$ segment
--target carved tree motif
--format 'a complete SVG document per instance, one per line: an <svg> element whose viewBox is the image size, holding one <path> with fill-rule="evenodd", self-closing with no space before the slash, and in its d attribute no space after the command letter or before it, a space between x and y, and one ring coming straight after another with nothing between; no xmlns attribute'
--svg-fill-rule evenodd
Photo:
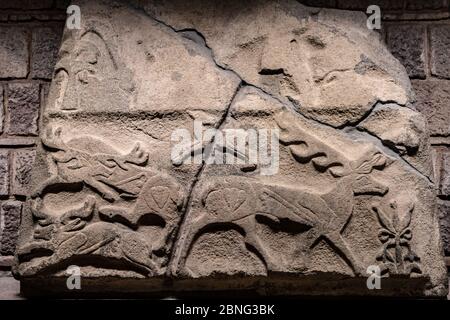
<svg viewBox="0 0 450 320"><path fill-rule="evenodd" d="M373 210L377 215L378 220L381 226L378 237L383 245L382 251L376 257L377 261L381 261L382 274L399 275L410 275L413 273L421 274L422 272L419 265L420 259L411 248L410 241L412 238L412 232L410 228L411 220L414 207L414 203L409 203L407 209L401 212L397 201L393 200L390 204L391 215L388 215L380 206L373 206Z"/></svg>

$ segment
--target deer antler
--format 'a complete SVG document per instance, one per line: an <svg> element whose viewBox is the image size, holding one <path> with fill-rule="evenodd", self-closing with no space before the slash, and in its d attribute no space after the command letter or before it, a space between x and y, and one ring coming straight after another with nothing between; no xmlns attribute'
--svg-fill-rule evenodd
<svg viewBox="0 0 450 320"><path fill-rule="evenodd" d="M349 159L331 145L311 135L298 124L296 119L289 112L280 112L275 118L275 120L282 131L280 137L280 142L290 146L290 150L295 159L300 162L305 163L311 161L319 170L328 171L335 177L341 177L349 174L351 170Z"/></svg>

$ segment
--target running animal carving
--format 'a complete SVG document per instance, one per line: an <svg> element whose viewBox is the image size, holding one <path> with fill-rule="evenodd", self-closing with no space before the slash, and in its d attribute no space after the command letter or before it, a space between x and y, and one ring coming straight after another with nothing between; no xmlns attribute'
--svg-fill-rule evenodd
<svg viewBox="0 0 450 320"><path fill-rule="evenodd" d="M276 272L279 268L277 261L271 257L265 246L256 233L256 215L265 216L276 222L285 219L301 224L309 228L311 242L307 246L311 249L322 239L329 241L357 275L363 273L363 268L341 235L342 231L352 215L355 200L355 196L366 194L382 196L388 192L388 187L379 182L369 174L375 169L380 170L386 166L387 158L376 150L369 150L358 159L354 161L350 161L340 154L340 168L349 168L335 173L337 181L332 188L326 191L313 190L306 187L287 187L260 183L244 178L223 178L223 182L219 181L208 185L200 193L199 199L195 200L193 206L193 217L181 254L181 260L186 259L193 244L200 234L210 226L220 224L230 224L236 226L241 231L245 238L245 242L261 256L269 270ZM328 158L325 144L321 153ZM322 162L323 167L327 166Z"/></svg>
<svg viewBox="0 0 450 320"><path fill-rule="evenodd" d="M158 268L161 269L168 262L170 245L181 216L181 212L186 196L184 189L175 179L164 173L147 167L148 153L143 151L138 142L129 153L122 155L111 147L95 137L83 136L64 142L61 136L61 129L57 128L54 132L50 128L42 140L43 147L49 150L48 161L51 175L35 191L32 196L32 200L39 201L48 193L52 193L54 187L59 191L67 190L73 184L83 185L102 198L97 201L97 208L98 218L102 222L95 222L85 228L86 232L101 234L105 232L105 241L112 241L122 243L124 238L133 233L124 233L114 224L121 224L126 231L134 232L146 241L151 242L150 255L158 254ZM144 225L153 225L161 228L156 234L144 234L139 229ZM64 232L64 228L58 228L58 232ZM145 266L150 263L141 259ZM39 214L39 210L35 210L35 217ZM78 145L84 145L83 149L79 149ZM152 267L152 273L156 268Z"/></svg>
<svg viewBox="0 0 450 320"><path fill-rule="evenodd" d="M34 233L34 240L17 249L18 258L22 263L21 267L24 274L30 273L37 274L77 256L94 255L96 259L107 258L115 259L146 275L153 275L159 271L151 259L151 249L142 235L137 232L121 228L116 225L101 221L91 222L95 206L95 198L90 195L81 207L74 208L60 215L47 213L41 200L32 200L30 207L33 217L37 222Z"/></svg>
<svg viewBox="0 0 450 320"><path fill-rule="evenodd" d="M129 177L117 181L112 178L121 173L128 173L132 165L140 167L145 166L148 159L148 154L142 150L138 142L127 155L120 155L111 148L101 141L92 137L84 137L86 145L92 145L99 149L110 150L111 153L92 153L69 146L74 139L66 143L61 138L61 128L57 128L54 132L49 128L46 134L42 136L42 145L51 152L48 156L49 168L51 176L39 186L39 188L32 193L33 197L41 196L47 188L54 185L84 183L102 195L103 198L109 201L119 200L119 198L136 197L139 192L139 186L142 186L145 181L145 176L142 172L138 172L137 175Z"/></svg>

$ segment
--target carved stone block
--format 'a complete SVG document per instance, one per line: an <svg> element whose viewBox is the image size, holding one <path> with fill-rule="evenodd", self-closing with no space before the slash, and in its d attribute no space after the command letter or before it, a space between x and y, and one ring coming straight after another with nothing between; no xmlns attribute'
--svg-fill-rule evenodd
<svg viewBox="0 0 450 320"><path fill-rule="evenodd" d="M312 9L292 0L270 1L108 1L79 1L83 15L81 30L65 30L40 130L40 139L31 180L31 191L24 208L14 270L25 294L71 294L66 285L68 266L79 266L83 293L125 292L181 295L186 291L249 290L259 294L365 295L446 296L447 280L436 210L435 187L429 164L427 122L411 105L413 93L405 69L387 50L376 33L367 29L364 13ZM378 270L383 289L372 290L366 285L369 270Z"/></svg>

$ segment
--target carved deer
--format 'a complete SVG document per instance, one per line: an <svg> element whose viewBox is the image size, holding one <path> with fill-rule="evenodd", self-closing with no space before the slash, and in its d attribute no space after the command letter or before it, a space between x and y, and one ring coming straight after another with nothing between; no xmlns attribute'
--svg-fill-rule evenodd
<svg viewBox="0 0 450 320"><path fill-rule="evenodd" d="M180 252L175 256L174 268L186 259L196 239L211 225L228 224L236 226L244 236L244 241L262 258L269 270L278 271L279 264L270 254L256 233L256 216L263 215L275 221L285 219L310 227L309 235L310 243L306 245L311 249L322 239L328 241L346 261L355 274L362 274L362 267L343 238L341 233L352 215L355 196L365 194L382 196L388 192L388 188L369 175L375 169L381 170L386 166L387 158L375 149L369 150L352 162L340 152L311 135L297 125L295 120L285 117L278 120L284 134L280 138L281 142L289 147L294 158L301 163L313 162L316 169L322 172L329 172L338 181L328 191L314 190L303 187L288 188L280 186L256 183L240 178L224 178L225 182L219 182L207 185L192 205L193 216L186 236L182 239ZM186 268L186 273L191 271Z"/></svg>
<svg viewBox="0 0 450 320"><path fill-rule="evenodd" d="M31 200L30 209L34 218L37 222L33 241L18 248L17 254L25 275L27 273L27 269L34 274L45 270L50 267L57 265L74 256L81 255L92 255L101 256L105 254L102 250L109 247L114 252L112 257L127 263L135 269L148 275L152 275L159 272L151 259L151 252L144 238L139 233L120 228L114 224L100 221L88 223L93 214L95 207L95 198L90 195L81 207L70 210L59 216L46 213L40 200ZM40 256L41 252L46 252L44 259ZM38 261L33 259L37 257L41 257Z"/></svg>

